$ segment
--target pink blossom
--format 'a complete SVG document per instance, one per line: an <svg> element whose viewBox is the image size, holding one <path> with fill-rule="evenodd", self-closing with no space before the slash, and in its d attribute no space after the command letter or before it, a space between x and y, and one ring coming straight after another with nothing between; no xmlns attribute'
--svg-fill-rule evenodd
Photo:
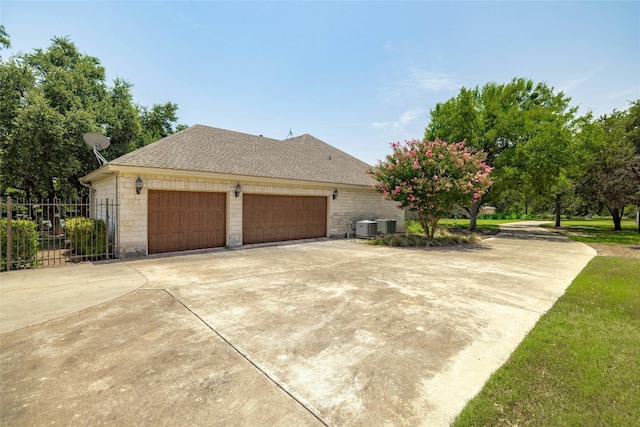
<svg viewBox="0 0 640 427"><path fill-rule="evenodd" d="M477 193L473 193L475 194L473 196L474 200L478 200L480 197L481 196Z"/></svg>
<svg viewBox="0 0 640 427"><path fill-rule="evenodd" d="M433 155L433 154L432 150L428 150L426 153L427 158L428 157L432 157Z"/></svg>

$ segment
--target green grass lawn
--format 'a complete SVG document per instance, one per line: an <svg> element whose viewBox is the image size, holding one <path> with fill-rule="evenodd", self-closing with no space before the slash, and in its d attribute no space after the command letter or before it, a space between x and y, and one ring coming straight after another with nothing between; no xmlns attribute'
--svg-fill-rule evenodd
<svg viewBox="0 0 640 427"><path fill-rule="evenodd" d="M610 219L573 219L561 221L561 228L555 230L559 230L573 240L588 243L621 244L640 244L640 235L637 224L633 220L625 219L621 222L622 231L613 231L613 221ZM550 222L541 225L547 228L554 228L554 222Z"/></svg>
<svg viewBox="0 0 640 427"><path fill-rule="evenodd" d="M461 426L640 426L640 267L640 260L616 257L596 257L584 269L554 306L541 319L503 366L492 376L483 389L467 406L452 425Z"/></svg>

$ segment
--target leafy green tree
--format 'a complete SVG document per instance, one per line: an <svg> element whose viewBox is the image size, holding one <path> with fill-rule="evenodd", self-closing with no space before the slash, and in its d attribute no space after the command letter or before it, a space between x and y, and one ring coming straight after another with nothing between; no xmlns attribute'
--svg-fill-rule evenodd
<svg viewBox="0 0 640 427"><path fill-rule="evenodd" d="M398 202L400 208L408 208L417 213L418 220L429 237L433 238L439 219L450 213L455 204L466 204L479 199L487 190L491 184L490 174L491 168L484 162L487 155L469 148L462 142L452 144L439 140L429 141L425 139L421 141L415 140L409 141L405 144L392 143L393 154L386 156L386 161L380 161L372 170L370 174L378 183L375 188L386 198Z"/></svg>
<svg viewBox="0 0 640 427"><path fill-rule="evenodd" d="M469 145L486 153L488 165L494 168L493 177L495 184L487 195L490 200L498 200L506 194L513 197L516 190L525 202L535 197L560 195L565 191L564 164L558 164L565 158L552 156L563 150L568 141L567 132L575 112L569 105L570 100L561 92L556 94L553 89L544 84L521 78L517 78L506 84L489 83L472 89L462 88L457 96L435 106L431 111L431 120L425 131L425 139L465 140ZM468 209L471 216L470 229L474 229L481 200L476 200ZM560 197L554 197L557 203Z"/></svg>
<svg viewBox="0 0 640 427"><path fill-rule="evenodd" d="M132 84L124 80L118 78L114 80L112 88L108 89L108 95L104 104L100 110L101 114L99 120L103 125L104 133L110 137L111 145L102 154L108 159L114 159L129 152L134 150L142 145L143 135L143 130L142 125L138 111L134 103L131 93Z"/></svg>
<svg viewBox="0 0 640 427"><path fill-rule="evenodd" d="M4 195L20 190L26 197L64 198L75 197L87 190L79 184L79 178L98 166L92 152L84 143L82 134L88 132L102 133L110 137L111 145L103 154L112 159L171 133L175 127L177 104L154 105L151 109L136 106L131 95L132 84L117 78L110 87L106 81L106 72L99 59L79 52L74 43L67 38L54 37L48 49L36 49L30 53L17 55L0 63L0 141L0 192Z"/></svg>
<svg viewBox="0 0 640 427"><path fill-rule="evenodd" d="M626 206L633 204L640 204L640 156L635 145L636 129L635 123L638 118L638 100L627 111L615 111L610 115L601 117L593 122L587 116L578 137L581 169L577 179L577 191L593 206L605 206L611 215L614 225L614 230L621 230L621 222Z"/></svg>
<svg viewBox="0 0 640 427"><path fill-rule="evenodd" d="M186 128L186 125L176 125L177 119L177 112L178 108L177 104L169 102L163 104L156 104L150 109L143 106L137 107L143 130L142 145L146 145L150 143L165 137L179 130Z"/></svg>
<svg viewBox="0 0 640 427"><path fill-rule="evenodd" d="M5 29L4 25L0 25L0 45L4 48L10 48L11 44L10 42L10 38Z"/></svg>
<svg viewBox="0 0 640 427"><path fill-rule="evenodd" d="M29 90L35 86L35 77L28 66L22 62L12 58L8 61L0 64L0 98L0 144L7 138L13 127L13 123L23 105ZM3 145L0 145L1 150Z"/></svg>
<svg viewBox="0 0 640 427"><path fill-rule="evenodd" d="M627 111L627 116L625 120L625 132L624 139L630 143L634 146L637 154L640 155L640 99L632 102L630 107Z"/></svg>

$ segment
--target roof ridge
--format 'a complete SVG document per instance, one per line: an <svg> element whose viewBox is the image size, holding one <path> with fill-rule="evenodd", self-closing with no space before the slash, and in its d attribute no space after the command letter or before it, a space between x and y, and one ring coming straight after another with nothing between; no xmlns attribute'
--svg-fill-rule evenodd
<svg viewBox="0 0 640 427"><path fill-rule="evenodd" d="M235 134L247 136L255 138L262 138L268 140L276 141L280 142L283 141L275 138L267 137L261 134L257 135L227 129L211 126L199 124L198 124L191 126L193 127L197 126L203 128L215 130L222 131Z"/></svg>

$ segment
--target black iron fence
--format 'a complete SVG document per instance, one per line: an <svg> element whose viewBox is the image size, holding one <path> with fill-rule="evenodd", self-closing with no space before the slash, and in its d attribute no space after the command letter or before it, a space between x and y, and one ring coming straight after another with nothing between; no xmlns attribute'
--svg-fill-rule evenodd
<svg viewBox="0 0 640 427"><path fill-rule="evenodd" d="M58 265L75 262L102 260L116 258L117 252L117 205L110 199L89 201L77 200L44 200L38 201L13 199L9 197L0 199L1 214L0 223L0 271Z"/></svg>

